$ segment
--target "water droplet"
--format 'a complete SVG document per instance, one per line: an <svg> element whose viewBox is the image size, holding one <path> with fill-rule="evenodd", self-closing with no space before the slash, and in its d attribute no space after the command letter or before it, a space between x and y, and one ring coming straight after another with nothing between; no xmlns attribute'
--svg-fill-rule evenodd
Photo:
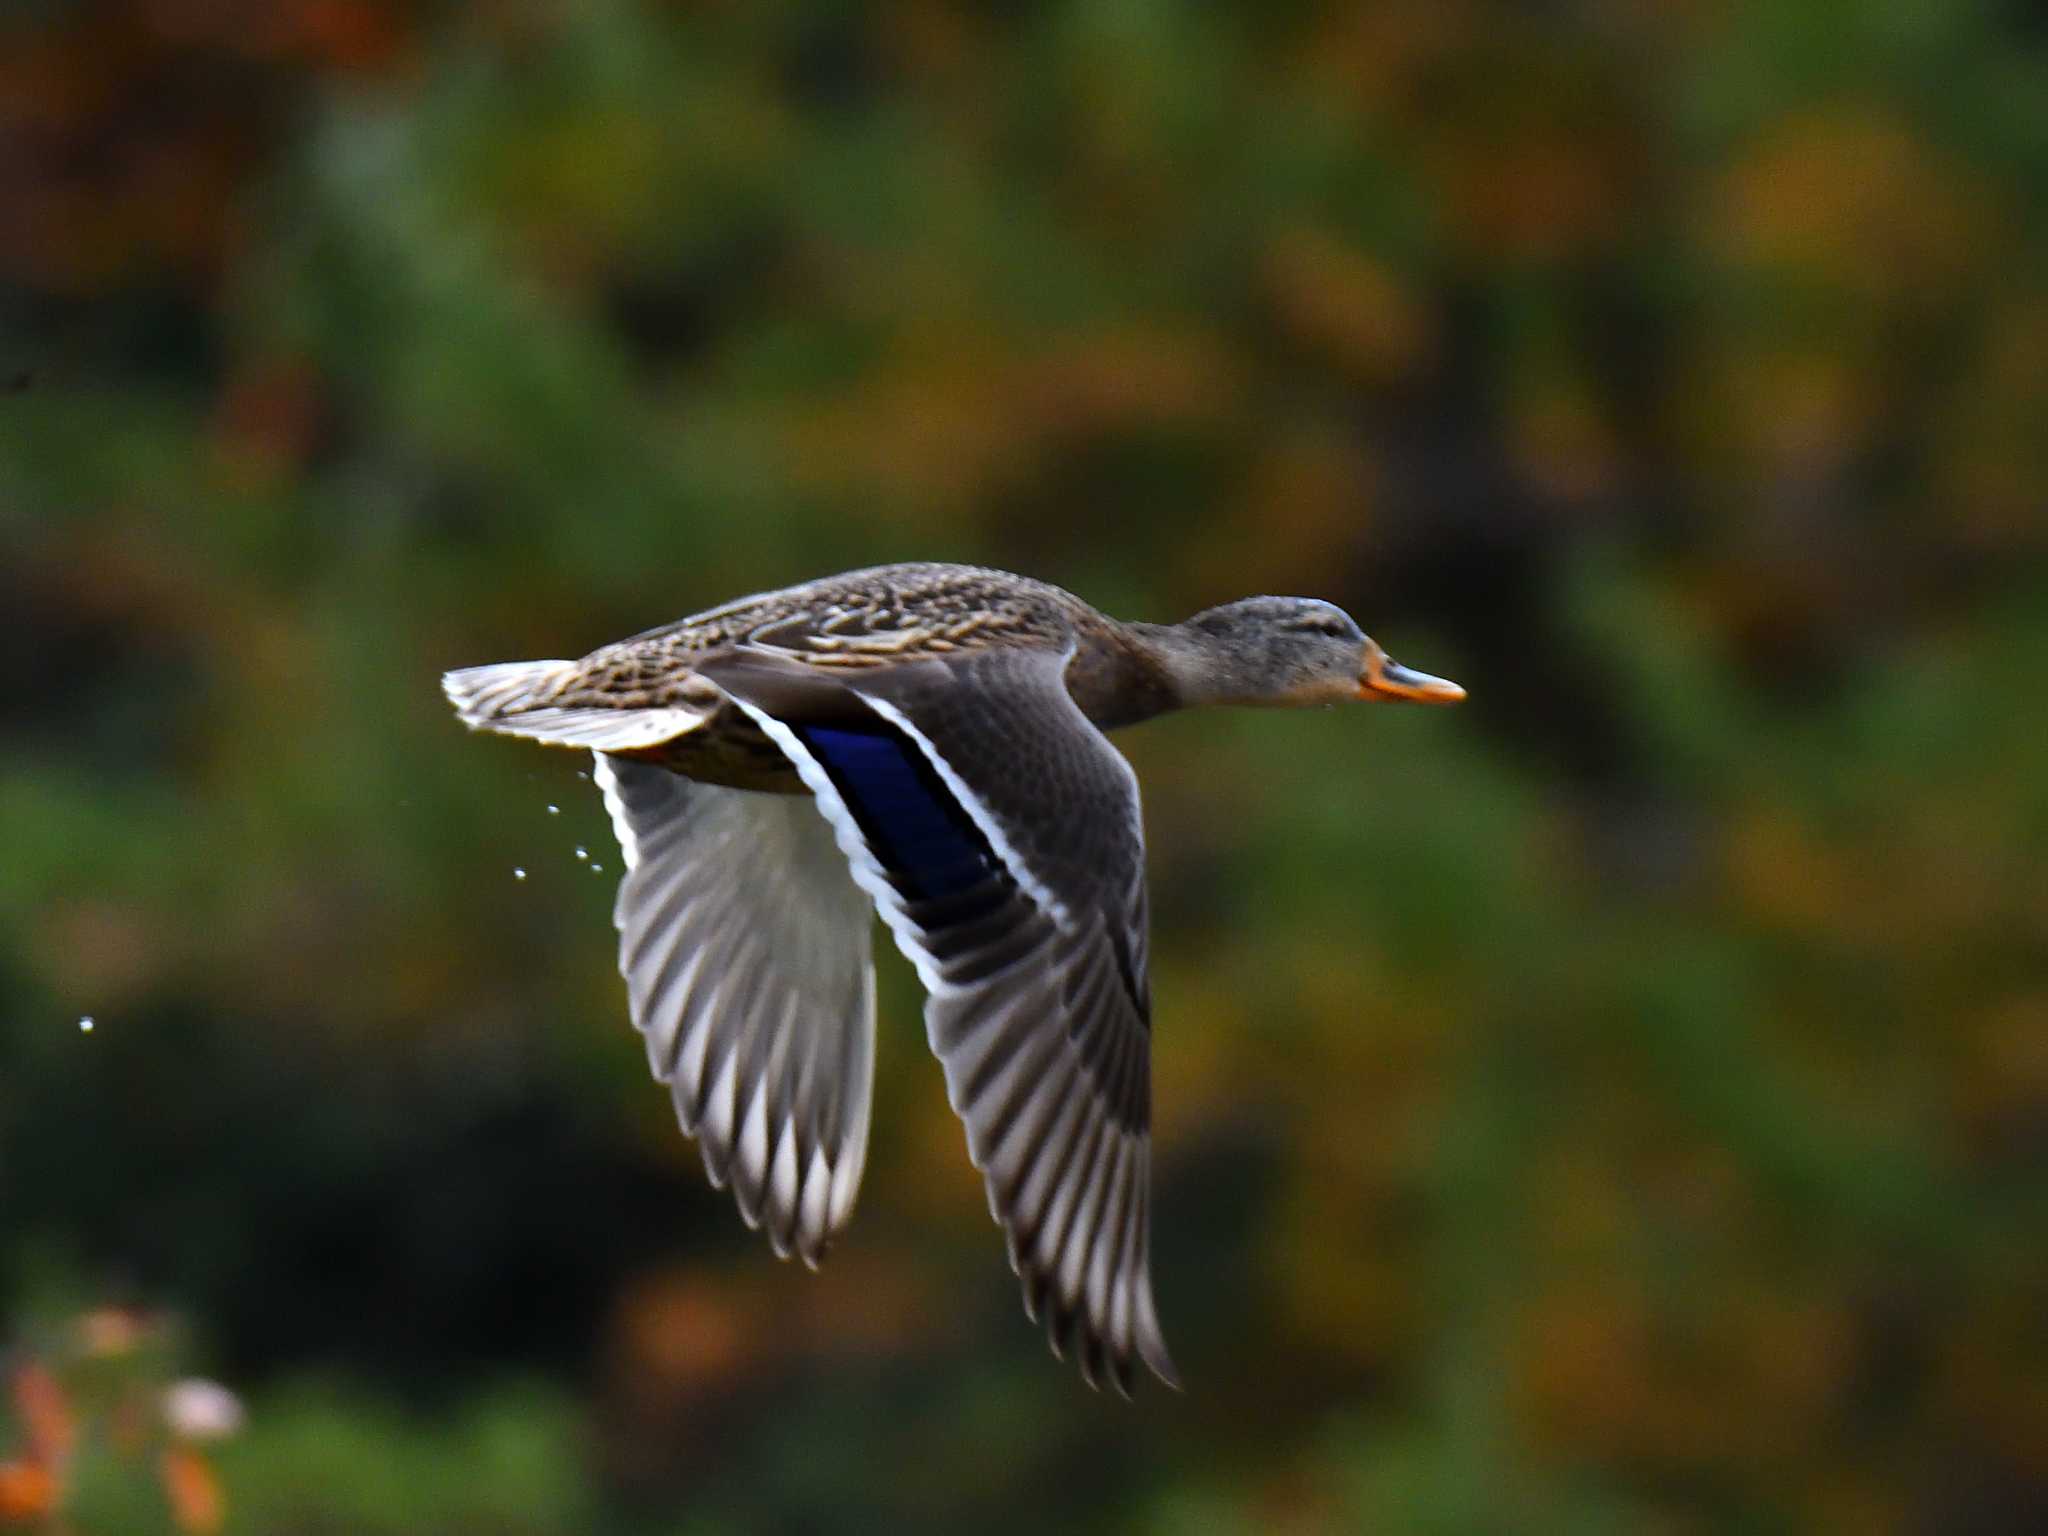
<svg viewBox="0 0 2048 1536"><path fill-rule="evenodd" d="M591 781L591 775L589 771L579 770L577 777L586 783Z"/></svg>
<svg viewBox="0 0 2048 1536"><path fill-rule="evenodd" d="M577 860L582 861L588 860L589 856L587 848L581 845L577 845L574 850L574 855Z"/></svg>
<svg viewBox="0 0 2048 1536"><path fill-rule="evenodd" d="M513 871L513 878L517 881L524 881L527 877L527 870L523 867L515 867Z"/></svg>
<svg viewBox="0 0 2048 1536"><path fill-rule="evenodd" d="M590 866L593 873L602 873L603 869L602 863L596 862L592 862Z"/></svg>
<svg viewBox="0 0 2048 1536"><path fill-rule="evenodd" d="M94 1030L96 1021L92 1015L84 1015L79 1018L78 1023L79 1030L84 1033L90 1033Z"/></svg>
<svg viewBox="0 0 2048 1536"><path fill-rule="evenodd" d="M545 807L548 815L560 815L560 808L558 804L550 803Z"/></svg>

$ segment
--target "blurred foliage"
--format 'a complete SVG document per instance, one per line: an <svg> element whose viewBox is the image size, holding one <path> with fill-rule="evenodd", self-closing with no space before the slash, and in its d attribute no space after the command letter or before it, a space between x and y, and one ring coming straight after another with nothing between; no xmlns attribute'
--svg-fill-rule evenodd
<svg viewBox="0 0 2048 1536"><path fill-rule="evenodd" d="M249 1394L249 1430L219 1452L229 1531L799 1531L865 1519L903 1530L2020 1531L2048 1526L2048 742L2036 720L2048 649L2048 12L2026 0L1415 0L997 5L507 0L26 0L0 20L0 1348L35 1351L29 1317L117 1301L179 1310L201 1361ZM1154 843L1160 1307L1191 1389L1125 1406L1092 1398L1024 1326L898 962L884 958L881 1099L860 1220L820 1277L776 1265L704 1183L625 1022L607 915L616 852L574 760L461 734L434 685L445 666L579 651L729 596L864 562L981 559L1059 581L1113 611L1162 620L1249 590L1338 599L1397 654L1470 686L1464 711L1177 717L1130 734ZM150 1529L141 1516L80 1504L79 1531Z"/></svg>
<svg viewBox="0 0 2048 1536"><path fill-rule="evenodd" d="M215 1536L225 1525L227 1503L208 1447L239 1432L244 1414L238 1398L217 1383L200 1378L172 1379L185 1340L173 1321L118 1308L101 1308L54 1324L32 1321L18 1332L0 1423L11 1458L0 1462L0 1526L45 1529L172 1529L184 1536Z"/></svg>

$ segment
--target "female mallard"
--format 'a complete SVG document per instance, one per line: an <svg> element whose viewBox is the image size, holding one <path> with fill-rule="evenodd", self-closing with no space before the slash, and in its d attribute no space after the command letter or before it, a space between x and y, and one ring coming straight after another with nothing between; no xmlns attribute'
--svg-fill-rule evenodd
<svg viewBox="0 0 2048 1536"><path fill-rule="evenodd" d="M1149 1008L1144 860L1137 780L1101 731L1193 704L1312 705L1353 698L1456 702L1458 685L1397 666L1341 609L1316 599L1249 597L1170 626L1115 622L1060 588L1004 572L939 563L862 570L739 600L572 660L507 663L449 672L443 688L469 726L589 750L628 867L614 908L632 1016L715 1185L732 1182L744 1218L814 1266L850 1215L866 1152L873 1056L870 900L927 988L926 1025L1034 1319L1043 1306L1056 1353L1078 1329L1083 1374L1130 1389L1134 1355L1174 1384L1149 1282Z"/></svg>

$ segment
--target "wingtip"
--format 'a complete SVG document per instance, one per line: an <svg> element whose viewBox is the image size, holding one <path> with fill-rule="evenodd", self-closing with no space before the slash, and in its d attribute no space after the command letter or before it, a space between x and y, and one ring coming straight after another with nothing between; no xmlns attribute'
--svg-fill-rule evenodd
<svg viewBox="0 0 2048 1536"><path fill-rule="evenodd" d="M1132 1357L1121 1354L1113 1357L1112 1382L1120 1398L1127 1403L1135 1400L1136 1373Z"/></svg>
<svg viewBox="0 0 2048 1536"><path fill-rule="evenodd" d="M1136 1341L1138 1354L1152 1374L1166 1386L1177 1392L1183 1392L1185 1388L1182 1379L1168 1350L1164 1339L1155 1325L1139 1331Z"/></svg>
<svg viewBox="0 0 2048 1536"><path fill-rule="evenodd" d="M1136 1297L1138 1304L1136 1319L1135 1338L1138 1352L1151 1372L1165 1385L1178 1393L1185 1390L1182 1380L1172 1359L1156 1316L1148 1275Z"/></svg>
<svg viewBox="0 0 2048 1536"><path fill-rule="evenodd" d="M1101 1392L1106 1381L1124 1401L1135 1400L1138 1359L1165 1386L1179 1394L1186 1389L1157 1326L1149 1326L1134 1339L1135 1350L1094 1330L1079 1302L1067 1303L1034 1272L1025 1276L1024 1303L1027 1317L1041 1325L1052 1355L1063 1363L1071 1356L1087 1386Z"/></svg>
<svg viewBox="0 0 2048 1536"><path fill-rule="evenodd" d="M1147 1351L1144 1356L1147 1366L1162 1384L1176 1393L1185 1393L1186 1389L1184 1383L1171 1359L1166 1353L1162 1344L1156 1352Z"/></svg>

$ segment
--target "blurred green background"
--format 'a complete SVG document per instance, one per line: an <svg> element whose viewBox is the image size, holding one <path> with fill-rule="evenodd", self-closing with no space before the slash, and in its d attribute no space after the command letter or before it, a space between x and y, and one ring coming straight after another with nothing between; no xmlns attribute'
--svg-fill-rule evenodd
<svg viewBox="0 0 2048 1536"><path fill-rule="evenodd" d="M73 1379L112 1315L140 1318L246 1400L247 1428L212 1452L230 1532L1154 1531L2022 1532L2048 1516L2048 6L2028 0L1506 0L789 4L747 0L15 0L0 21L0 1352ZM1053 580L1124 616L1165 620L1249 591L1339 600L1398 656L1470 687L1464 710L1188 715L1121 736L1145 786L1155 898L1157 1287L1188 1393L1099 1399L1027 1327L896 955L884 954L880 1097L861 1212L821 1276L778 1264L705 1182L627 1023L608 916L617 855L578 758L463 733L437 692L444 667L582 650L743 592L905 557L987 561ZM73 1531L163 1530L171 1515L114 1419L88 1423L68 1493ZM0 1463L35 1437L21 1391L0 1417Z"/></svg>

